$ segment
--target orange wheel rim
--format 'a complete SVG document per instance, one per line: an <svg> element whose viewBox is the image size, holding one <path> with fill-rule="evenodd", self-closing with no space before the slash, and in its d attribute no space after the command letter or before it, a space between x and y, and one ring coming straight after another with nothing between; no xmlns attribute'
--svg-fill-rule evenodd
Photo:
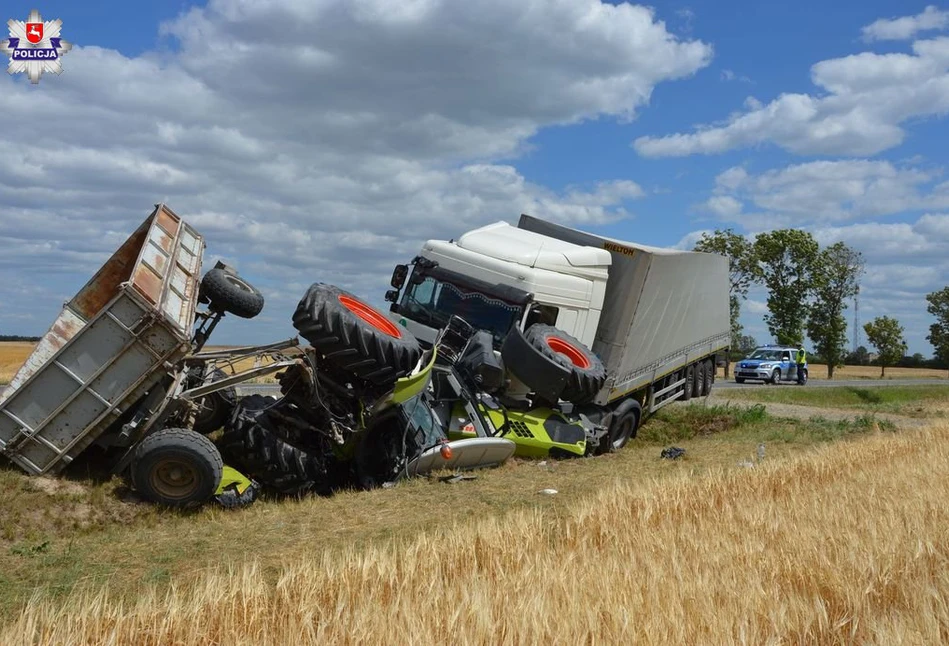
<svg viewBox="0 0 949 646"><path fill-rule="evenodd" d="M381 313L374 308L354 298L343 295L337 296L341 304L359 318L364 321L377 330L395 338L401 338L401 333L398 327L390 321Z"/></svg>
<svg viewBox="0 0 949 646"><path fill-rule="evenodd" d="M549 347L555 352L568 358L574 366L584 369L590 368L590 362L582 351L562 339L555 337L548 337L546 341Z"/></svg>

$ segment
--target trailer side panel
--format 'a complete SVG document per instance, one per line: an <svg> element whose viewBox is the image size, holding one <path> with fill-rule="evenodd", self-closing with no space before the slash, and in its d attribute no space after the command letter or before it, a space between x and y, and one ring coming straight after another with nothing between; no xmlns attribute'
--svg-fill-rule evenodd
<svg viewBox="0 0 949 646"><path fill-rule="evenodd" d="M604 306L593 349L605 363L611 377L596 401L602 404L618 398L649 383L667 373L728 346L730 335L730 320L728 304L728 260L720 255L655 248L602 237L522 215L518 227L574 243L607 249L613 258Z"/></svg>

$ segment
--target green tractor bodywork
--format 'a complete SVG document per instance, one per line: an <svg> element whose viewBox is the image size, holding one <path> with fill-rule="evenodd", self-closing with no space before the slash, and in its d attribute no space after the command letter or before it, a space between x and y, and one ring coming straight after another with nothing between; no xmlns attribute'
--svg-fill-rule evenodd
<svg viewBox="0 0 949 646"><path fill-rule="evenodd" d="M551 456L559 457L574 456L583 456L586 452L586 432L581 423L569 420L559 412L548 408L538 408L527 411L507 410L506 414L500 410L487 410L482 406L482 412L496 429L505 429L499 436L512 441L516 444L515 455L519 457L541 458ZM449 431L449 439L463 439L477 436L472 425L468 425L461 428ZM453 408L453 419L462 419L467 416L463 406L460 402Z"/></svg>

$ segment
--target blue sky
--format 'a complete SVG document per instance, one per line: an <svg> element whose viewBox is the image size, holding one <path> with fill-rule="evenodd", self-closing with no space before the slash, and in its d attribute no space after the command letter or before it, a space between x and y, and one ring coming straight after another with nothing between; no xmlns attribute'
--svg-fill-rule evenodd
<svg viewBox="0 0 949 646"><path fill-rule="evenodd" d="M260 320L221 326L218 342L245 342L292 335L288 315L309 281L336 282L379 303L393 262L410 258L425 236L455 237L469 227L531 213L645 244L688 247L702 230L730 227L747 234L788 225L812 230L824 243L842 239L866 254L868 269L860 316L897 315L907 328L910 351L930 355L924 294L949 283L949 185L944 174L949 81L949 7L906 2L766 3L695 2L654 4L652 14L625 3L613 10L593 0L447 3L436 0L328 2L221 0L206 5L175 2L48 2L36 6L46 20L63 19L63 37L76 46L64 59L64 73L31 86L23 77L0 78L0 99L13 123L47 124L44 146L60 153L35 175L13 165L0 168L0 268L8 279L1 289L0 333L39 334L97 265L157 200L163 199L207 233L209 262L223 256L264 289L269 305ZM766 295L757 290L745 306L744 325L761 343L770 339L761 321ZM29 150L29 137L0 131L7 149ZM34 4L6 5L7 18L24 19Z"/></svg>

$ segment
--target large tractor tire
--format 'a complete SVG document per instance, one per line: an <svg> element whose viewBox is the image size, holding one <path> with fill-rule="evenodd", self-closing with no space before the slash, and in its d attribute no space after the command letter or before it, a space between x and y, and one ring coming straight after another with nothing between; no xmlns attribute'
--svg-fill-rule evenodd
<svg viewBox="0 0 949 646"><path fill-rule="evenodd" d="M194 431L203 435L209 434L225 425L232 416L237 398L236 389L232 386L209 394L199 399L196 403L198 409L193 426ZM212 372L209 383L224 379L227 375L223 370L217 369Z"/></svg>
<svg viewBox="0 0 949 646"><path fill-rule="evenodd" d="M254 318L261 312L264 306L264 298L260 291L238 276L219 268L215 268L208 271L203 278L200 289L201 297L209 301L211 309L227 312L242 318Z"/></svg>
<svg viewBox="0 0 949 646"><path fill-rule="evenodd" d="M269 490L286 495L301 494L317 488L325 481L325 464L321 458L292 445L280 437L278 430L274 428L264 411L241 407L219 442L222 454L228 462ZM254 404L265 404L262 398Z"/></svg>
<svg viewBox="0 0 949 646"><path fill-rule="evenodd" d="M561 399L580 405L591 402L605 383L607 375L605 367L600 359L588 348L577 339L553 326L545 324L536 324L527 329L525 336L534 350L546 358L560 364L569 371L565 387L560 395Z"/></svg>
<svg viewBox="0 0 949 646"><path fill-rule="evenodd" d="M414 369L421 355L421 349L416 338L404 328L395 325L381 312L340 288L322 283L312 284L298 306L293 316L293 325L308 342L329 362L338 368L378 386L388 386Z"/></svg>
<svg viewBox="0 0 949 646"><path fill-rule="evenodd" d="M216 446L207 438L193 431L184 429L166 429L154 433L143 440L136 449L131 467L131 480L135 489L154 502L171 508L186 508L198 506L210 500L221 482L223 470L223 459Z"/></svg>

